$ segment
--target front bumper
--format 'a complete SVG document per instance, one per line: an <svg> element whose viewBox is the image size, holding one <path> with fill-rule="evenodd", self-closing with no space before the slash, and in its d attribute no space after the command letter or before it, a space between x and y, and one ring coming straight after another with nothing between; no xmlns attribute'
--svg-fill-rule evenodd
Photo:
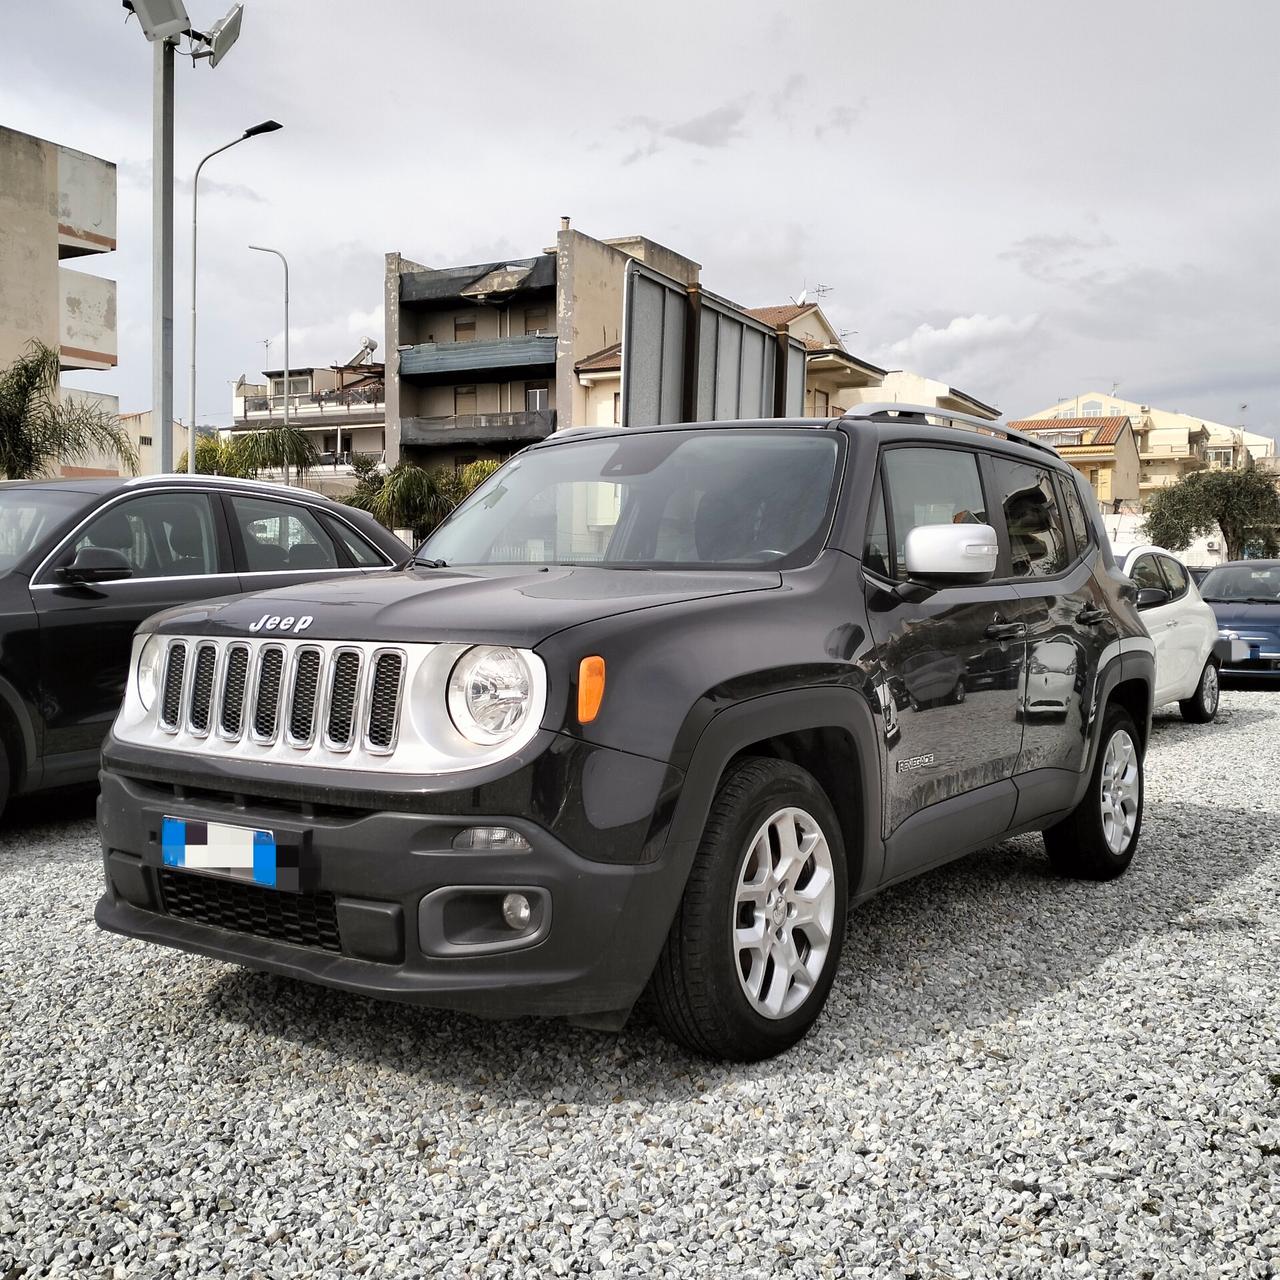
<svg viewBox="0 0 1280 1280"><path fill-rule="evenodd" d="M1280 645L1271 640L1232 636L1220 631L1213 650L1219 661L1222 674L1255 677L1267 677L1280 678Z"/></svg>
<svg viewBox="0 0 1280 1280"><path fill-rule="evenodd" d="M601 1018L619 1023L648 981L682 890L694 849L670 844L648 862L620 864L589 860L533 820L500 812L484 815L304 807L253 796L193 792L108 768L103 769L98 812L107 887L94 912L99 927L128 936L362 994L501 1017L532 1015ZM268 889L215 875L164 867L160 839L164 816L272 830L281 846L297 851L300 893ZM529 936L504 937L490 926L503 893L524 890L536 905L537 927ZM526 851L455 850L453 840L463 828L496 824L521 832L531 847ZM487 912L485 928L475 929L476 911ZM441 899L463 903L446 916Z"/></svg>

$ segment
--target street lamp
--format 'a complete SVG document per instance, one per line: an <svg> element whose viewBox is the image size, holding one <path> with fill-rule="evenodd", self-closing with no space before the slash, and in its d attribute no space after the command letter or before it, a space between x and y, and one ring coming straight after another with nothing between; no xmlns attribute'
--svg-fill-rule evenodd
<svg viewBox="0 0 1280 1280"><path fill-rule="evenodd" d="M196 471L196 364L197 300L196 296L198 184L201 171L205 163L213 157L250 138L279 130L284 126L273 120L267 120L245 130L241 136L207 154L197 165L193 182L192 229L192 257L191 264L192 276L191 299L191 360L189 393L190 415L188 430L188 472L194 475Z"/></svg>
<svg viewBox="0 0 1280 1280"><path fill-rule="evenodd" d="M283 263L284 275L284 369L283 373L284 393L284 426L287 430L289 421L290 374L289 353L289 267L284 253L276 249L261 246L249 245L249 249L276 255ZM284 475L285 483L288 483L288 465L286 461Z"/></svg>

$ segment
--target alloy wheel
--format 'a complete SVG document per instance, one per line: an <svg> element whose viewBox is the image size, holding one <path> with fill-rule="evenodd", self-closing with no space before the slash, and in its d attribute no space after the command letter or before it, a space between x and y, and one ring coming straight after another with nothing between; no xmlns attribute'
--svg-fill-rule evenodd
<svg viewBox="0 0 1280 1280"><path fill-rule="evenodd" d="M1211 717L1216 713L1220 695L1220 685L1217 667L1210 662L1206 667L1202 677L1201 688L1201 705L1206 714Z"/></svg>
<svg viewBox="0 0 1280 1280"><path fill-rule="evenodd" d="M742 990L755 1011L768 1019L782 1019L799 1010L819 983L833 938L836 888L831 849L817 821L802 809L790 807L778 810L764 822L751 839L739 869L733 912L732 943L736 970Z"/></svg>
<svg viewBox="0 0 1280 1280"><path fill-rule="evenodd" d="M1116 855L1124 854L1131 841L1137 824L1142 784L1141 767L1136 746L1126 729L1117 729L1107 744L1101 777L1100 802L1103 833L1109 849Z"/></svg>

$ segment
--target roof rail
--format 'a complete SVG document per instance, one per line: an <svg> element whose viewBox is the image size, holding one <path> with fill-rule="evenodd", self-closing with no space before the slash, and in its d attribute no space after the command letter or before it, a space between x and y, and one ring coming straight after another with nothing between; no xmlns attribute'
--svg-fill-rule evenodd
<svg viewBox="0 0 1280 1280"><path fill-rule="evenodd" d="M168 485L185 483L230 487L241 486L271 491L286 495L306 494L310 497L333 501L320 492L278 482L200 473L177 472L173 473L159 473L130 477L124 481L125 486L130 487L161 483Z"/></svg>
<svg viewBox="0 0 1280 1280"><path fill-rule="evenodd" d="M944 419L947 424L1002 436L1007 440L1058 456L1057 451L1051 446L1020 430L1001 423L933 406L912 405L894 402L860 404L845 412L842 419L934 425L928 419Z"/></svg>

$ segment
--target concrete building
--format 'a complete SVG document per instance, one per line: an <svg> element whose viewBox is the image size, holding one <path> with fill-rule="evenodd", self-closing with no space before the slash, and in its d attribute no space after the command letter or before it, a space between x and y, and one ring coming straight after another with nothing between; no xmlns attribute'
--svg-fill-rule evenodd
<svg viewBox="0 0 1280 1280"><path fill-rule="evenodd" d="M805 409L811 417L836 416L861 403L891 402L934 406L990 420L1000 417L1000 410L938 380L909 371L883 369L848 353L839 335L816 303L760 307L748 310L750 314L803 340L807 348Z"/></svg>
<svg viewBox="0 0 1280 1280"><path fill-rule="evenodd" d="M563 218L554 245L533 256L435 270L391 252L386 259L386 463L392 465L404 458L428 464L461 464L483 458L500 458L559 429L596 422L613 414L613 392L579 376L578 364L621 341L624 272L628 261L635 258L684 283L697 282L700 264L639 235L601 241L576 230Z"/></svg>
<svg viewBox="0 0 1280 1280"><path fill-rule="evenodd" d="M1140 463L1138 500L1144 504L1159 490L1204 467L1228 468L1248 466L1275 454L1275 440L1231 426L1093 391L1066 398L1049 408L1027 415L1027 420L1062 422L1123 416L1129 418L1137 443Z"/></svg>
<svg viewBox="0 0 1280 1280"><path fill-rule="evenodd" d="M384 365L371 357L377 343L367 338L359 353L344 364L291 368L286 390L283 369L262 371L263 382L251 382L243 374L234 385L232 396L233 435L283 424L287 395L290 424L310 435L320 456L320 463L306 478L306 486L337 496L354 488L353 454L368 454L382 462L386 453L386 402Z"/></svg>
<svg viewBox="0 0 1280 1280"><path fill-rule="evenodd" d="M59 352L64 372L111 369L117 364L116 281L61 265L71 259L116 249L116 167L111 162L0 126L0 368L9 364L35 339ZM99 397L110 408L115 397Z"/></svg>
<svg viewBox="0 0 1280 1280"><path fill-rule="evenodd" d="M1140 455L1131 420L1127 415L1102 417L1016 420L1009 423L1011 427L1034 434L1037 439L1056 448L1060 455L1087 478L1103 511L1137 510L1140 502Z"/></svg>

